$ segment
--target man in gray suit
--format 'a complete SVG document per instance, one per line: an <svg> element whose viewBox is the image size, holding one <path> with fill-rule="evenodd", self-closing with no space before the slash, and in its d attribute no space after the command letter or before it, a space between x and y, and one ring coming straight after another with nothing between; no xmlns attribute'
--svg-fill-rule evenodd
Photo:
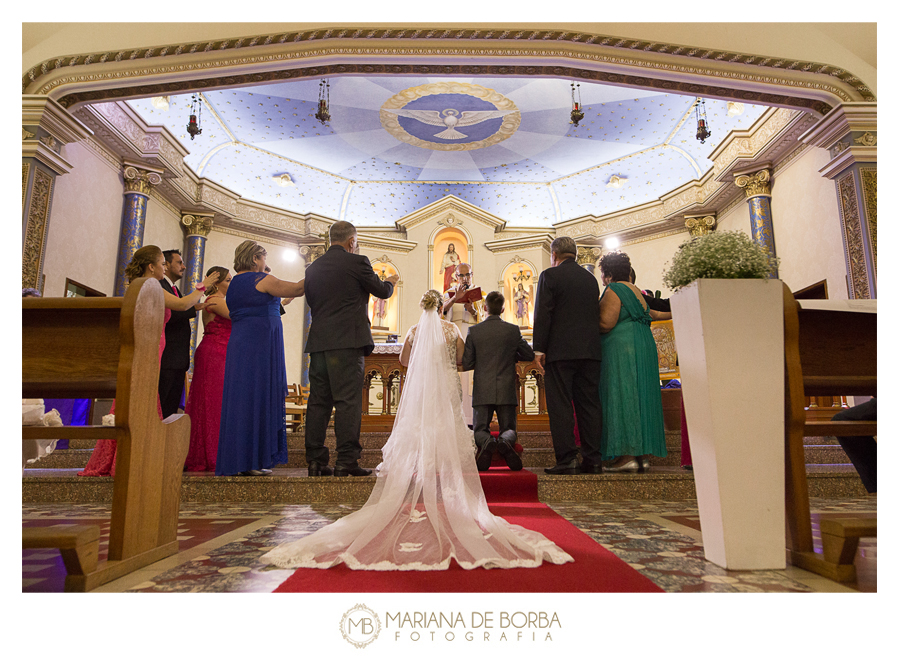
<svg viewBox="0 0 900 658"><path fill-rule="evenodd" d="M471 326L466 339L462 365L463 371L474 370L473 401L473 427L477 449L476 463L479 471L489 470L494 452L499 451L512 471L521 470L524 465L514 448L516 441L516 418L518 403L515 365L517 361L532 361L535 357L534 350L524 341L519 326L503 321L500 317L504 310L505 298L500 292L494 291L488 294L485 301L488 315L484 322ZM490 432L490 424L496 411L499 428L499 439L495 441Z"/></svg>
<svg viewBox="0 0 900 658"><path fill-rule="evenodd" d="M326 430L333 408L337 455L333 475L338 476L362 476L371 474L371 470L359 467L363 377L365 357L375 349L368 317L369 294L385 300L392 296L398 276L393 275L382 281L374 271L367 257L356 254L357 238L356 228L350 222L338 221L330 227L331 248L306 268L305 295L312 319L305 349L310 355L309 375L310 393L307 404L305 446L310 476L331 475L328 449L325 445Z"/></svg>

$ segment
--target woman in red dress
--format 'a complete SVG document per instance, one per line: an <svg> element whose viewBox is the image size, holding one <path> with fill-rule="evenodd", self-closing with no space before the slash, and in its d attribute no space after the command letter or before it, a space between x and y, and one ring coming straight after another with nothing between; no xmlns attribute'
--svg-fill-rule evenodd
<svg viewBox="0 0 900 658"><path fill-rule="evenodd" d="M190 445L185 464L186 471L214 471L218 447L227 347L231 331L231 320L225 297L232 277L228 269L220 266L214 266L207 271L208 276L215 272L221 276L218 284L209 289L206 301L214 301L214 305L203 311L204 335L194 354L194 370L185 411L191 419Z"/></svg>
<svg viewBox="0 0 900 658"><path fill-rule="evenodd" d="M125 270L125 274L129 282L142 277L148 277L163 280L165 268L165 259L160 248L154 245L148 245L137 250ZM115 476L116 440L98 440L84 470L77 474L83 476ZM195 305L198 310L205 308L210 304L198 304L205 288L214 285L219 279L219 272L211 276L209 274L194 292L183 297L177 297L163 290L165 305L165 322L169 319L172 310L185 310ZM165 333L163 329L160 339L159 355L161 356L165 346ZM162 420L162 413L157 399L158 414ZM111 411L115 413L115 403Z"/></svg>

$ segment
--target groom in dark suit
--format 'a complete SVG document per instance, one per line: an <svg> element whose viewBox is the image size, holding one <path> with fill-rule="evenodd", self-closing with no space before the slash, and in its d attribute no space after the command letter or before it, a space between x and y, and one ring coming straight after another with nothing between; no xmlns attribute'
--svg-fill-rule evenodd
<svg viewBox="0 0 900 658"><path fill-rule="evenodd" d="M463 371L474 370L473 401L473 428L477 449L476 463L479 471L489 470L494 452L499 451L512 471L521 470L524 465L514 449L516 442L516 418L518 403L515 365L517 361L532 361L535 357L534 351L524 340L518 326L504 321L500 317L504 310L505 297L500 293L494 290L487 295L485 302L489 314L485 321L470 327L466 339L462 365ZM496 411L499 428L499 439L495 441L490 432L490 424Z"/></svg>
<svg viewBox="0 0 900 658"><path fill-rule="evenodd" d="M557 465L544 470L552 474L601 473L600 431L602 418L599 391L601 356L599 285L595 276L576 263L577 248L573 239L567 236L555 239L551 245L551 267L540 274L536 293L533 336L533 345L538 361L545 370L545 388L550 427ZM577 462L578 449L575 443L574 428L576 417L581 441L582 462Z"/></svg>
<svg viewBox="0 0 900 658"><path fill-rule="evenodd" d="M305 349L310 355L309 374L310 392L307 404L305 446L310 476L331 475L328 449L325 445L326 430L333 408L337 455L333 475L338 476L356 476L371 475L371 470L358 467L358 461L362 451L360 440L364 367L365 357L375 349L368 316L368 303L370 294L382 299L390 299L399 276L393 275L382 281L374 271L367 257L356 254L357 234L355 227L347 221L338 221L330 227L331 248L307 267L305 278L305 297L311 313L311 323Z"/></svg>
<svg viewBox="0 0 900 658"><path fill-rule="evenodd" d="M160 370L158 390L163 418L167 417L178 412L184 390L185 375L190 365L191 320L196 317L197 311L193 307L185 311L171 311L170 319L165 325L165 346L160 362ZM164 290L178 297L182 296L175 285L182 277L186 268L179 250L167 250L163 252L165 259L165 268L164 277L160 282Z"/></svg>

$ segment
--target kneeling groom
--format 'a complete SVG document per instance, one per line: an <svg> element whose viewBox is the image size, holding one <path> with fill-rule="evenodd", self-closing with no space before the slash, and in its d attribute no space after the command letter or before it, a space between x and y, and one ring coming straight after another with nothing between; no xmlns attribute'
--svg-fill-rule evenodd
<svg viewBox="0 0 900 658"><path fill-rule="evenodd" d="M516 441L516 418L518 402L515 365L517 361L532 361L535 357L534 350L524 341L519 326L503 321L500 317L504 310L505 298L501 293L494 291L487 295L485 302L489 314L485 321L469 328L461 367L465 371L474 370L473 399L473 425L475 442L478 449L476 460L478 471L489 470L494 452L499 452L511 470L522 470L522 461L514 449ZM490 424L496 411L499 428L499 440L494 440L490 432Z"/></svg>

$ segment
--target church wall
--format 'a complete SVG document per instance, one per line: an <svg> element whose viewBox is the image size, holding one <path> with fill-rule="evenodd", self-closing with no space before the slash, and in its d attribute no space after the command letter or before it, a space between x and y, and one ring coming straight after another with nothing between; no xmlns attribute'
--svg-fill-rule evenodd
<svg viewBox="0 0 900 658"><path fill-rule="evenodd" d="M777 255L782 259L778 275L793 290L801 289L822 280L827 280L829 299L847 299L846 268L843 249L838 202L834 182L821 176L819 170L829 162L829 154L825 149L810 148L789 166L779 171L773 178L772 193L772 212Z"/></svg>
<svg viewBox="0 0 900 658"><path fill-rule="evenodd" d="M123 178L108 162L83 143L75 142L64 146L63 156L73 167L70 173L56 177L43 269L45 277L44 296L63 296L65 292L65 278L71 279L108 295L113 293L119 233L123 203Z"/></svg>
<svg viewBox="0 0 900 658"><path fill-rule="evenodd" d="M637 277L636 284L642 290L660 291L663 298L669 297L672 292L662 282L663 272L670 264L673 256L680 245L691 236L686 232L622 246L621 250L628 254ZM595 270L598 280L600 276L599 265Z"/></svg>
<svg viewBox="0 0 900 658"><path fill-rule="evenodd" d="M180 224L180 214L175 213L169 208L151 196L148 200L143 245L156 245L162 250L179 249L184 257L184 233ZM181 280L177 284L180 290L183 290Z"/></svg>

